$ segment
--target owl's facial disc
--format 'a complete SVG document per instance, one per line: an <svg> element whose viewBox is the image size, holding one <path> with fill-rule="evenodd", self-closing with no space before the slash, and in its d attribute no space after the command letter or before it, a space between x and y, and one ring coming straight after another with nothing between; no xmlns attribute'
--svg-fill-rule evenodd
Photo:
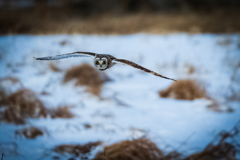
<svg viewBox="0 0 240 160"><path fill-rule="evenodd" d="M106 69L107 67L107 59L105 58L96 58L94 61L94 65L99 69Z"/></svg>

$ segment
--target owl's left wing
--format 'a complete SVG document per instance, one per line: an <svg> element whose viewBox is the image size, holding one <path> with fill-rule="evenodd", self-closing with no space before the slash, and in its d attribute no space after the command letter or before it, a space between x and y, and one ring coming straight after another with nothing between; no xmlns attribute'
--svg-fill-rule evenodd
<svg viewBox="0 0 240 160"><path fill-rule="evenodd" d="M39 58L33 57L34 58L37 60L55 60L68 58L73 57L92 57L90 56L95 57L96 55L96 53L88 52L75 52L71 53L59 55L54 56L42 57Z"/></svg>
<svg viewBox="0 0 240 160"><path fill-rule="evenodd" d="M159 77L175 81L177 80L173 79L172 79L159 74L155 72L141 66L133 62L123 59L115 59L111 62L115 63L119 63L121 64L128 65L141 70L152 74Z"/></svg>

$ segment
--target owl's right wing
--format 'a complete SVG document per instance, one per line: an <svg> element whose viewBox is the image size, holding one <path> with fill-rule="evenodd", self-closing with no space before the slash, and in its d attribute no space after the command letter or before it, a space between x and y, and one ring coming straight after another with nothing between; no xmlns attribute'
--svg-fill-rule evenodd
<svg viewBox="0 0 240 160"><path fill-rule="evenodd" d="M98 54L90 52L89 52L75 52L71 53L65 54L53 56L43 57L38 58L34 57L33 58L37 60L56 60L68 58L73 57L94 57Z"/></svg>

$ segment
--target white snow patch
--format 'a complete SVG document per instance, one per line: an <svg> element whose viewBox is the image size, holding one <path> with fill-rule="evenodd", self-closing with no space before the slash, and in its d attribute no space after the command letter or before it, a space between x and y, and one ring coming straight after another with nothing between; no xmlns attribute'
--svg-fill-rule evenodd
<svg viewBox="0 0 240 160"><path fill-rule="evenodd" d="M240 118L240 103L226 100L234 93L240 93L239 81L240 77L239 66L240 62L239 35L222 35L204 34L194 35L182 34L162 35L133 34L135 35L113 36L82 35L28 36L24 35L0 37L0 77L10 76L19 78L25 87L35 91L46 106L50 108L62 105L71 105L75 107L70 109L76 116L71 119L29 119L27 124L46 128L51 134L38 137L33 140L15 138L14 130L25 127L4 123L0 123L0 147L6 156L3 160L16 159L37 159L45 155L47 160L53 155L51 151L56 145L67 144L81 144L101 140L107 145L123 140L137 138L145 134L162 149L169 145L168 151L175 150L189 154L202 149L222 130L230 130ZM50 61L35 61L32 57L37 57L68 53L76 51L88 51L100 53L111 54L116 57L131 60L168 77L176 79L196 79L205 83L208 94L222 104L234 109L234 113L216 113L206 108L210 101L204 99L191 101L159 98L158 91L166 88L173 82L126 66L116 65L105 72L112 80L104 85L102 92L103 101L84 91L86 87L75 87L73 81L66 84L62 83L65 71L75 65L86 63L93 63L92 58L73 58L56 61L55 64L64 72L52 72L49 68ZM218 43L227 37L232 42L224 47ZM194 74L189 74L186 68L189 64L195 68ZM68 40L67 45L59 45L62 40ZM40 95L42 91L49 92L49 96ZM87 129L83 126L89 123L92 127Z"/></svg>

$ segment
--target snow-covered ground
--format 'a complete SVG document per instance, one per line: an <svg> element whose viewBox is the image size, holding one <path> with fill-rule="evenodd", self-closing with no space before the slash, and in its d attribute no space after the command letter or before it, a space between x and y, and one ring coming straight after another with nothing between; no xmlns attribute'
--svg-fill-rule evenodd
<svg viewBox="0 0 240 160"><path fill-rule="evenodd" d="M71 112L77 115L71 119L29 119L26 125L16 125L0 122L0 147L5 154L4 160L15 159L37 159L43 157L50 160L55 153L51 152L54 146L62 144L82 144L99 140L104 141L104 145L110 144L124 140L136 138L146 135L162 149L168 151L177 150L187 155L202 150L221 130L229 130L240 120L240 101L229 101L229 97L240 92L240 35L224 35L202 34L197 35L181 34L162 35L134 34L135 35L112 36L86 35L28 36L24 35L0 37L0 77L10 76L19 78L25 87L34 90L47 108L68 105L72 105ZM68 53L75 51L87 51L110 54L116 57L131 60L168 77L176 79L195 79L202 82L206 86L207 94L220 103L221 108L224 112L229 107L235 110L231 113L226 112L218 113L206 108L212 101L205 99L191 101L160 98L157 91L165 89L172 84L172 81L160 78L127 66L117 65L104 72L113 80L106 83L103 87L100 99L84 91L86 87L75 87L73 82L62 84L65 71L73 66L83 63L93 64L92 58L72 58L51 62L34 60L33 56L37 57ZM32 140L14 137L14 131L30 125L46 128L50 135L40 136ZM49 69L50 62L56 64L63 72L54 72ZM195 72L190 75L189 70L191 66L195 68ZM42 91L50 92L49 96L40 95ZM85 123L94 126L89 129L84 128ZM61 42L67 43L61 46Z"/></svg>

